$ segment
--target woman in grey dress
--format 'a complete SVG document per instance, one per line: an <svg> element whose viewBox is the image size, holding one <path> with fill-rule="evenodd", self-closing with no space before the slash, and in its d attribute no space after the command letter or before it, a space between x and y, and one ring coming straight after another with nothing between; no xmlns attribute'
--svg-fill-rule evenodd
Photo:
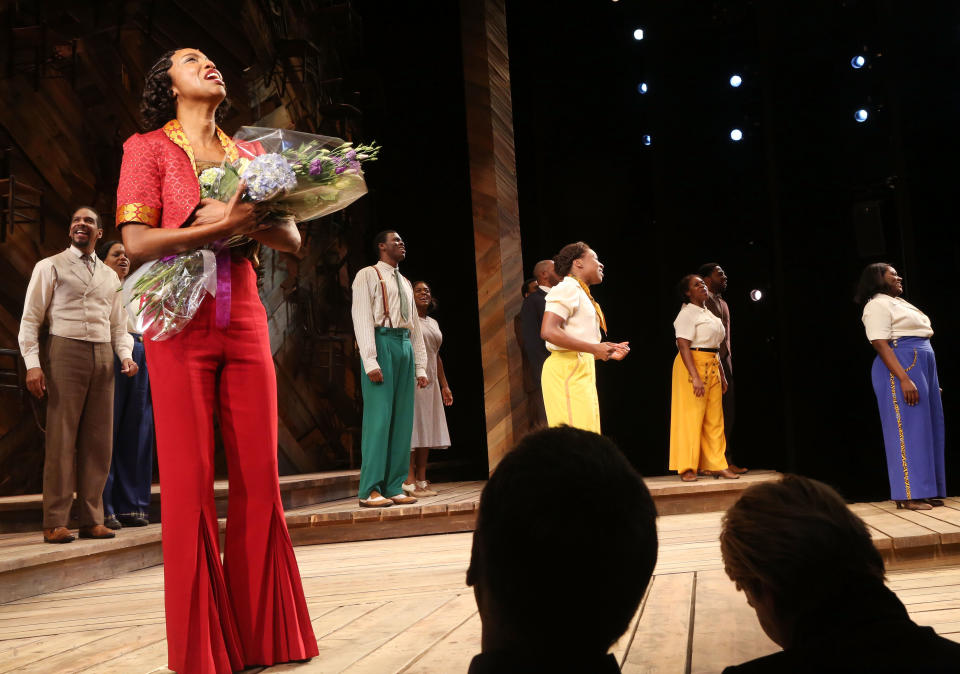
<svg viewBox="0 0 960 674"><path fill-rule="evenodd" d="M436 305L429 284L421 280L413 284L414 299L419 316L422 334L427 353L427 376L429 383L425 388L415 390L415 401L414 425L411 443L411 458L409 475L403 486L404 492L415 497L437 496L437 492L431 489L426 477L426 467L430 449L445 449L451 445L443 406L452 406L453 396L447 382L439 352L442 341L442 334L436 320L427 315Z"/></svg>

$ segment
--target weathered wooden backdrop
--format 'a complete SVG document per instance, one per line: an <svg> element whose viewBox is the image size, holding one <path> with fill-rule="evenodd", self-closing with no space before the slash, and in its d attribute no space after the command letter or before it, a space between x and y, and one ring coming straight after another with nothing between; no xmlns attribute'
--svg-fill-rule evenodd
<svg viewBox="0 0 960 674"><path fill-rule="evenodd" d="M518 291L524 279L522 261L508 48L505 0L461 0L461 29L463 38L464 72L474 231L484 388L488 460L490 472L527 429L526 398L523 385L522 354L513 332L513 319L520 310L521 298Z"/></svg>
<svg viewBox="0 0 960 674"><path fill-rule="evenodd" d="M106 240L119 237L112 222L123 140L141 129L138 109L144 74L162 51L183 46L200 47L214 59L227 80L231 108L222 126L230 133L247 124L289 128L365 140L359 90L378 90L378 74L361 62L362 18L350 0L237 0L227 12L213 2L122 0L98 2L28 1L0 4L0 24L5 48L0 49L0 179L10 177L43 193L43 223L31 222L33 211L21 208L22 217L12 223L4 210L6 237L0 241L0 348L15 348L25 289L34 263L65 245L69 213L80 204L92 205L104 216ZM368 242L377 226L365 199L341 213L305 226L303 248L296 257L265 251L262 257L262 298L267 309L280 393L279 456L282 474L359 467L361 406L356 355L349 312L351 278L369 259ZM474 234L482 353L485 437L471 440L489 450L490 469L525 430L519 352L507 327L518 310L521 269L504 0L463 0L460 4ZM42 439L29 401L0 390L0 495L40 491ZM222 453L218 455L218 474L225 475ZM0 182L4 205L9 184ZM0 370L13 364L0 357ZM376 166L370 184L376 190Z"/></svg>
<svg viewBox="0 0 960 674"><path fill-rule="evenodd" d="M15 348L26 283L36 261L63 248L70 211L80 204L91 204L102 214L106 227L105 239L118 238L112 222L123 140L140 129L138 107L144 74L161 52L179 46L200 46L214 59L228 82L231 108L223 127L230 133L243 124L289 127L351 139L360 132L361 112L342 95L343 73L359 46L361 21L349 2L293 2L273 0L240 0L227 12L215 10L216 3L175 0L162 2L4 2L0 19L4 34L0 63L0 148L4 149L3 175L44 192L43 227L29 221L8 226L6 240L0 243L0 347ZM366 260L362 254L365 231L362 206L306 226L305 245L298 257L264 252L262 298L267 308L280 388L280 463L284 474L358 465L360 404L349 310L349 278ZM38 491L43 441L26 402L6 393L0 401L0 494Z"/></svg>

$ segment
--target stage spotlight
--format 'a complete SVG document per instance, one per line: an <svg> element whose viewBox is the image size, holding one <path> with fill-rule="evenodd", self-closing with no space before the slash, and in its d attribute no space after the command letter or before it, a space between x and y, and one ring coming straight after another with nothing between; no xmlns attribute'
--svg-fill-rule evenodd
<svg viewBox="0 0 960 674"><path fill-rule="evenodd" d="M652 145L652 139L650 135L646 134L642 136L642 141L643 145L648 146Z"/></svg>
<svg viewBox="0 0 960 674"><path fill-rule="evenodd" d="M739 74L735 74L730 77L729 82L730 86L734 88L738 88L742 83L742 78Z"/></svg>
<svg viewBox="0 0 960 674"><path fill-rule="evenodd" d="M757 302L761 300L763 296L762 290L756 289L752 289L749 294L751 301Z"/></svg>
<svg viewBox="0 0 960 674"><path fill-rule="evenodd" d="M635 40L640 41L644 39L644 31L642 28L638 28L633 32L633 36Z"/></svg>
<svg viewBox="0 0 960 674"><path fill-rule="evenodd" d="M646 94L648 90L648 86L646 82L642 82L637 85L637 89L640 94Z"/></svg>
<svg viewBox="0 0 960 674"><path fill-rule="evenodd" d="M859 69L863 67L866 63L866 58L862 55L858 55L854 57L850 61L851 66L855 69Z"/></svg>
<svg viewBox="0 0 960 674"><path fill-rule="evenodd" d="M865 109L859 109L854 113L854 117L857 122L860 123L866 122L869 116L869 112Z"/></svg>
<svg viewBox="0 0 960 674"><path fill-rule="evenodd" d="M730 131L730 139L736 142L739 141L743 138L743 134L741 130L737 128L735 128Z"/></svg>

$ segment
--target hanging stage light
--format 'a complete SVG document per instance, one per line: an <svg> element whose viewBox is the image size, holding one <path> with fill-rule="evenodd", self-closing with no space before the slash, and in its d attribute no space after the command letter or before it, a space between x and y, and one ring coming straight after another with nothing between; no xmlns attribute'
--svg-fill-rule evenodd
<svg viewBox="0 0 960 674"><path fill-rule="evenodd" d="M638 28L633 32L633 36L635 40L640 41L644 39L644 31L642 28Z"/></svg>
<svg viewBox="0 0 960 674"><path fill-rule="evenodd" d="M752 289L749 294L751 301L757 302L761 300L763 296L762 290L756 289Z"/></svg>
<svg viewBox="0 0 960 674"><path fill-rule="evenodd" d="M856 55L851 59L850 63L851 67L855 69L859 69L863 67L866 63L866 58L862 55Z"/></svg>
<svg viewBox="0 0 960 674"><path fill-rule="evenodd" d="M869 116L869 112L865 109L859 109L854 113L854 117L857 122L860 123L866 122Z"/></svg>
<svg viewBox="0 0 960 674"><path fill-rule="evenodd" d="M652 139L650 135L646 134L642 136L642 141L643 145L648 146L652 145Z"/></svg>
<svg viewBox="0 0 960 674"><path fill-rule="evenodd" d="M737 74L733 74L729 79L729 83L731 87L736 88L740 87L743 81L741 76Z"/></svg>
<svg viewBox="0 0 960 674"><path fill-rule="evenodd" d="M648 90L648 86L646 82L642 82L637 85L637 89L640 94L646 94Z"/></svg>
<svg viewBox="0 0 960 674"><path fill-rule="evenodd" d="M735 128L730 131L730 137L732 141L738 142L743 138L743 134L741 130L737 128Z"/></svg>

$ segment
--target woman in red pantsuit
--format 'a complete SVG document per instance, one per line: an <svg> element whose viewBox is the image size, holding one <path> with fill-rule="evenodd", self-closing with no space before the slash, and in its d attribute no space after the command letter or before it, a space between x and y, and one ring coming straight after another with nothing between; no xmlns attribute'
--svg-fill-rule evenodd
<svg viewBox="0 0 960 674"><path fill-rule="evenodd" d="M265 312L258 296L255 272L247 256L218 255L219 279L228 278L215 297L206 296L196 315L182 332L164 341L144 340L151 369L161 483L162 525L169 668L180 673L237 671L246 667L312 658L318 652L280 500L277 461L277 390ZM227 94L216 66L197 49L181 49L164 55L148 73L141 108L151 132L132 136L125 144L118 196L117 222L130 255L142 261L186 251L239 233L278 250L296 251L301 238L292 220L261 224L262 215L251 203L200 201L198 173L207 167L238 158L238 146L216 126L216 114ZM230 480L228 519L222 566L214 494L214 412L219 417Z"/></svg>

